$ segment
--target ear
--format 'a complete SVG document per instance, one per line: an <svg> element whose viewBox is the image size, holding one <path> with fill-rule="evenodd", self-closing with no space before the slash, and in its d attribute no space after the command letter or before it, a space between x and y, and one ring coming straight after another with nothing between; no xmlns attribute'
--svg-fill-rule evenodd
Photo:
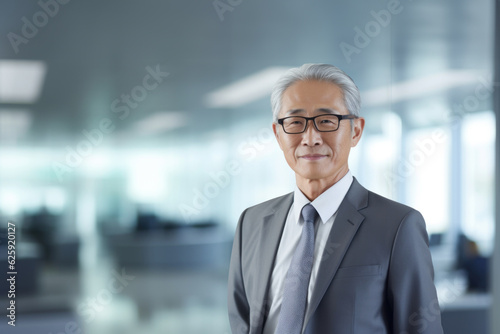
<svg viewBox="0 0 500 334"><path fill-rule="evenodd" d="M364 128L365 123L365 119L362 117L360 117L354 120L351 141L351 147L355 147L358 143L361 138Z"/></svg>

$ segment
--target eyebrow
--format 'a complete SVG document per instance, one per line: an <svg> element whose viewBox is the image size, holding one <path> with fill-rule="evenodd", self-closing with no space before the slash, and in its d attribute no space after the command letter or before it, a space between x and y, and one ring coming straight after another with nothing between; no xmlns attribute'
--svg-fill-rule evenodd
<svg viewBox="0 0 500 334"><path fill-rule="evenodd" d="M327 108L320 108L315 110L314 111L314 112L319 113L336 114L340 114L340 113L333 109ZM306 111L303 109L293 109L286 112L286 115L293 115Z"/></svg>

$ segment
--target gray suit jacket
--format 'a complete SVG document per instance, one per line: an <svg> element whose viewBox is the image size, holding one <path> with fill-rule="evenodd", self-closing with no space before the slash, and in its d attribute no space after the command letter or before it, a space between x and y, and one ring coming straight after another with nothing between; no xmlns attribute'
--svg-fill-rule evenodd
<svg viewBox="0 0 500 334"><path fill-rule="evenodd" d="M322 257L317 279L305 319L305 334L362 334L395 333L400 334L417 333L442 334L440 312L433 280L433 271L424 219L418 211L380 196L365 189L355 179L341 204ZM240 217L233 244L228 284L228 313L233 334L260 334L271 304L267 297L272 270L287 215L293 201L293 192L246 209Z"/></svg>

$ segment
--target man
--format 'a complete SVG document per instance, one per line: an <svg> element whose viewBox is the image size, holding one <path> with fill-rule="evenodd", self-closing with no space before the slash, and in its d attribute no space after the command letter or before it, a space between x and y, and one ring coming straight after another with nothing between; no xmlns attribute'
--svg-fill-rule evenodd
<svg viewBox="0 0 500 334"><path fill-rule="evenodd" d="M439 307L433 280L433 271L424 219L418 211L380 196L363 188L349 171L348 158L351 147L355 147L361 138L365 121L359 114L360 104L359 91L350 77L334 66L323 64L306 64L301 67L289 70L276 84L271 97L274 120L272 127L285 159L296 175L296 187L294 192L246 209L240 217L233 245L228 285L228 305L230 322L233 334L289 334L312 333L319 334L442 333Z"/></svg>

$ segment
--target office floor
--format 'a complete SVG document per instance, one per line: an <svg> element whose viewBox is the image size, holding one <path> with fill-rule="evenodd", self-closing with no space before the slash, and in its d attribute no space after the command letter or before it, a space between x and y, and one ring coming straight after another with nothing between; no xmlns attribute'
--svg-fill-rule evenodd
<svg viewBox="0 0 500 334"><path fill-rule="evenodd" d="M226 334L230 334L226 308L226 270L190 270L164 271L138 270L109 267L100 267L90 271L79 271L75 269L67 269L45 268L42 277L41 292L35 296L23 296L16 299L18 310L16 322L16 333L30 334L35 333L78 333L80 328L82 334L108 334L112 333L131 334L141 333L154 334L158 333L185 334ZM0 332L8 334L11 329L3 321L0 325Z"/></svg>
<svg viewBox="0 0 500 334"><path fill-rule="evenodd" d="M86 334L135 334L139 333L152 334L200 334L230 334L229 325L227 318L226 296L227 268L203 268L165 269L124 267L116 263L99 241L94 240L83 244L79 254L80 267L69 267L41 264L37 282L37 294L23 294L16 296L16 304L17 308L15 333L20 334L44 333L57 334L77 333ZM7 325L7 321L1 321L0 326L0 333L11 333L13 328ZM7 299L0 295L0 306L5 310Z"/></svg>
<svg viewBox="0 0 500 334"><path fill-rule="evenodd" d="M226 305L227 268L217 268L161 269L129 267L119 266L99 245L91 244L84 246L80 255L81 264L80 268L70 268L51 265L43 265L40 272L38 293L34 295L17 296L16 301L18 311L15 332L19 334L45 333L50 334L72 333L91 334L134 334L138 333L153 334L230 334ZM443 325L453 326L461 319L467 319L466 323L459 325L460 330L469 323L475 328L480 329L472 323L483 323L491 302L489 295L465 295L465 283L463 275L452 274L442 276L438 275L436 284L443 314ZM0 333L12 333L12 328L3 321L0 325ZM1 295L0 302L2 310L6 299ZM486 327L479 332L486 334ZM461 334L456 329L453 334Z"/></svg>

